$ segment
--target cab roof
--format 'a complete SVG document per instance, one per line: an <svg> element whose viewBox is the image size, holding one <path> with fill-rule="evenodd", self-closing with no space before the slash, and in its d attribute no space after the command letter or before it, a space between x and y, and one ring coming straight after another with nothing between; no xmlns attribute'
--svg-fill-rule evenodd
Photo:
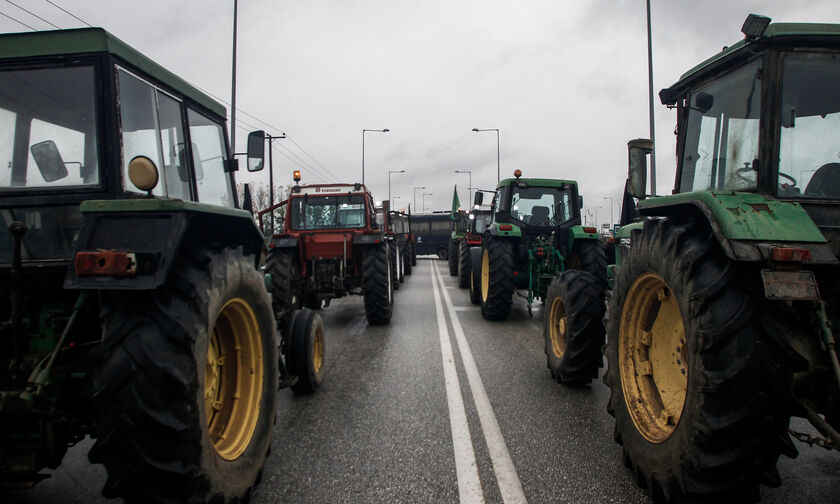
<svg viewBox="0 0 840 504"><path fill-rule="evenodd" d="M751 40L743 39L732 45L725 48L720 52L690 69L681 76L679 81L668 88L662 89L659 94L661 102L666 105L672 105L683 96L688 89L703 80L708 76L715 74L724 68L751 56L756 52L751 49L758 44L762 44L761 49L771 44L781 44L793 42L803 42L816 43L828 40L833 44L840 44L840 24L810 23L770 23L760 37Z"/></svg>
<svg viewBox="0 0 840 504"><path fill-rule="evenodd" d="M509 178L503 179L497 183L497 189L504 187L516 182L518 180L525 183L526 185L534 187L561 187L564 185L572 185L576 186L577 182L571 180L559 179L529 178L521 177L519 179L513 178Z"/></svg>
<svg viewBox="0 0 840 504"><path fill-rule="evenodd" d="M225 107L195 87L131 47L102 28L81 28L76 29L0 34L0 59L7 59L109 53L121 59L148 74L159 81L207 108L222 117L226 117Z"/></svg>

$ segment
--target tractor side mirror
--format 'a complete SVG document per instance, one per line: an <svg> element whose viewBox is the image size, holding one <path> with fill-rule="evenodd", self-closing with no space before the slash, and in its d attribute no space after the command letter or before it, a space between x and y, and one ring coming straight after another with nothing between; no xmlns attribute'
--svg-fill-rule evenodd
<svg viewBox="0 0 840 504"><path fill-rule="evenodd" d="M261 130L250 132L248 137L247 148L247 166L249 172L254 172L262 170L264 166L265 136L265 132Z"/></svg>
<svg viewBox="0 0 840 504"><path fill-rule="evenodd" d="M45 182L52 182L64 178L68 175L68 171L55 143L51 139L31 145L30 149L36 164Z"/></svg>
<svg viewBox="0 0 840 504"><path fill-rule="evenodd" d="M648 139L636 139L628 142L628 157L629 155L628 181L629 191L632 196L639 199L644 199L646 195L647 171L647 155L653 153L653 142Z"/></svg>
<svg viewBox="0 0 840 504"><path fill-rule="evenodd" d="M583 207L584 202L583 198L584 197L579 195L578 200L578 209L582 209Z"/></svg>
<svg viewBox="0 0 840 504"><path fill-rule="evenodd" d="M483 202L483 193L479 191L477 191L474 198L474 205L477 209Z"/></svg>

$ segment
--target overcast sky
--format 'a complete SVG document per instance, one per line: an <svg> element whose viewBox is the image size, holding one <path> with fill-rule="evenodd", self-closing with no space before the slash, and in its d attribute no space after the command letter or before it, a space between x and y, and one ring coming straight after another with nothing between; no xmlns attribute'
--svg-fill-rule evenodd
<svg viewBox="0 0 840 504"><path fill-rule="evenodd" d="M472 171L472 187L492 189L497 181L496 132L473 133L471 128L500 128L501 177L509 177L517 167L527 176L577 179L589 211L606 223L612 199L615 219L626 174L626 140L649 136L645 2L641 0L522 0L518 1L478 0L239 0L236 151L243 151L247 132L259 128L277 136L283 131L292 139L275 141L274 171L276 185L290 183L292 170L302 169L304 183L361 181L362 130L389 128L391 132L365 134L365 181L377 200L388 198L388 171L406 171L391 175L391 193L400 209L411 203L416 192L418 211L425 192L426 209L449 209L455 184L465 206L469 177L453 170ZM65 9L92 26L101 26L183 78L229 103L233 0L0 0L0 12L39 30L85 26L50 3ZM742 38L740 28L748 12L765 14L779 22L840 22L838 0L652 0L654 92L675 82L684 71ZM673 186L675 113L655 102L658 192L667 194ZM0 32L30 31L25 27L0 15ZM240 181L268 181L267 169L256 177L242 174Z"/></svg>

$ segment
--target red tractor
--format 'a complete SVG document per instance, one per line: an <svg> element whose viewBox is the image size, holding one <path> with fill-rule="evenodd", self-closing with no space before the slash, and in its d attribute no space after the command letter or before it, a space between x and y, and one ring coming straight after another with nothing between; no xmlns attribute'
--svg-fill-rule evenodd
<svg viewBox="0 0 840 504"><path fill-rule="evenodd" d="M287 316L292 309L303 306L315 309L329 305L331 299L351 294L363 295L367 319L373 326L390 323L392 313L394 284L390 273L395 253L384 230L388 228L387 220L381 225L377 223L373 198L363 184L294 185L288 199L259 212L260 224L263 230L269 229L268 256L266 262L266 273L271 276L270 286L275 312L280 319ZM300 180L300 173L296 170L294 178L297 184ZM388 204L386 200L384 216L388 215ZM274 218L274 226L268 226L268 220Z"/></svg>

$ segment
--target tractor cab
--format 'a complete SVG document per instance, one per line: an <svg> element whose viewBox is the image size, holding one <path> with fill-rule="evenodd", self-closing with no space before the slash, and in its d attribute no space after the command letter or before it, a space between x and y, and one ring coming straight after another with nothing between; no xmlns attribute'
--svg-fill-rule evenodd
<svg viewBox="0 0 840 504"><path fill-rule="evenodd" d="M840 254L840 158L840 95L835 91L840 78L840 27L826 24L769 23L769 18L751 15L743 27L745 38L685 73L676 84L659 92L662 103L677 110L677 171L673 193L694 200L693 206L739 208L746 211L777 215L779 211L797 213L802 209L832 245L834 255ZM633 196L644 198L645 169L637 162L630 174L637 184ZM653 198L640 203L640 213L650 215L666 202ZM817 241L813 226L799 227L795 241ZM651 145L630 145L631 159L641 160ZM745 239L762 239L748 230L743 234ZM702 205L689 194L701 194ZM740 202L744 197L750 200L744 207Z"/></svg>

